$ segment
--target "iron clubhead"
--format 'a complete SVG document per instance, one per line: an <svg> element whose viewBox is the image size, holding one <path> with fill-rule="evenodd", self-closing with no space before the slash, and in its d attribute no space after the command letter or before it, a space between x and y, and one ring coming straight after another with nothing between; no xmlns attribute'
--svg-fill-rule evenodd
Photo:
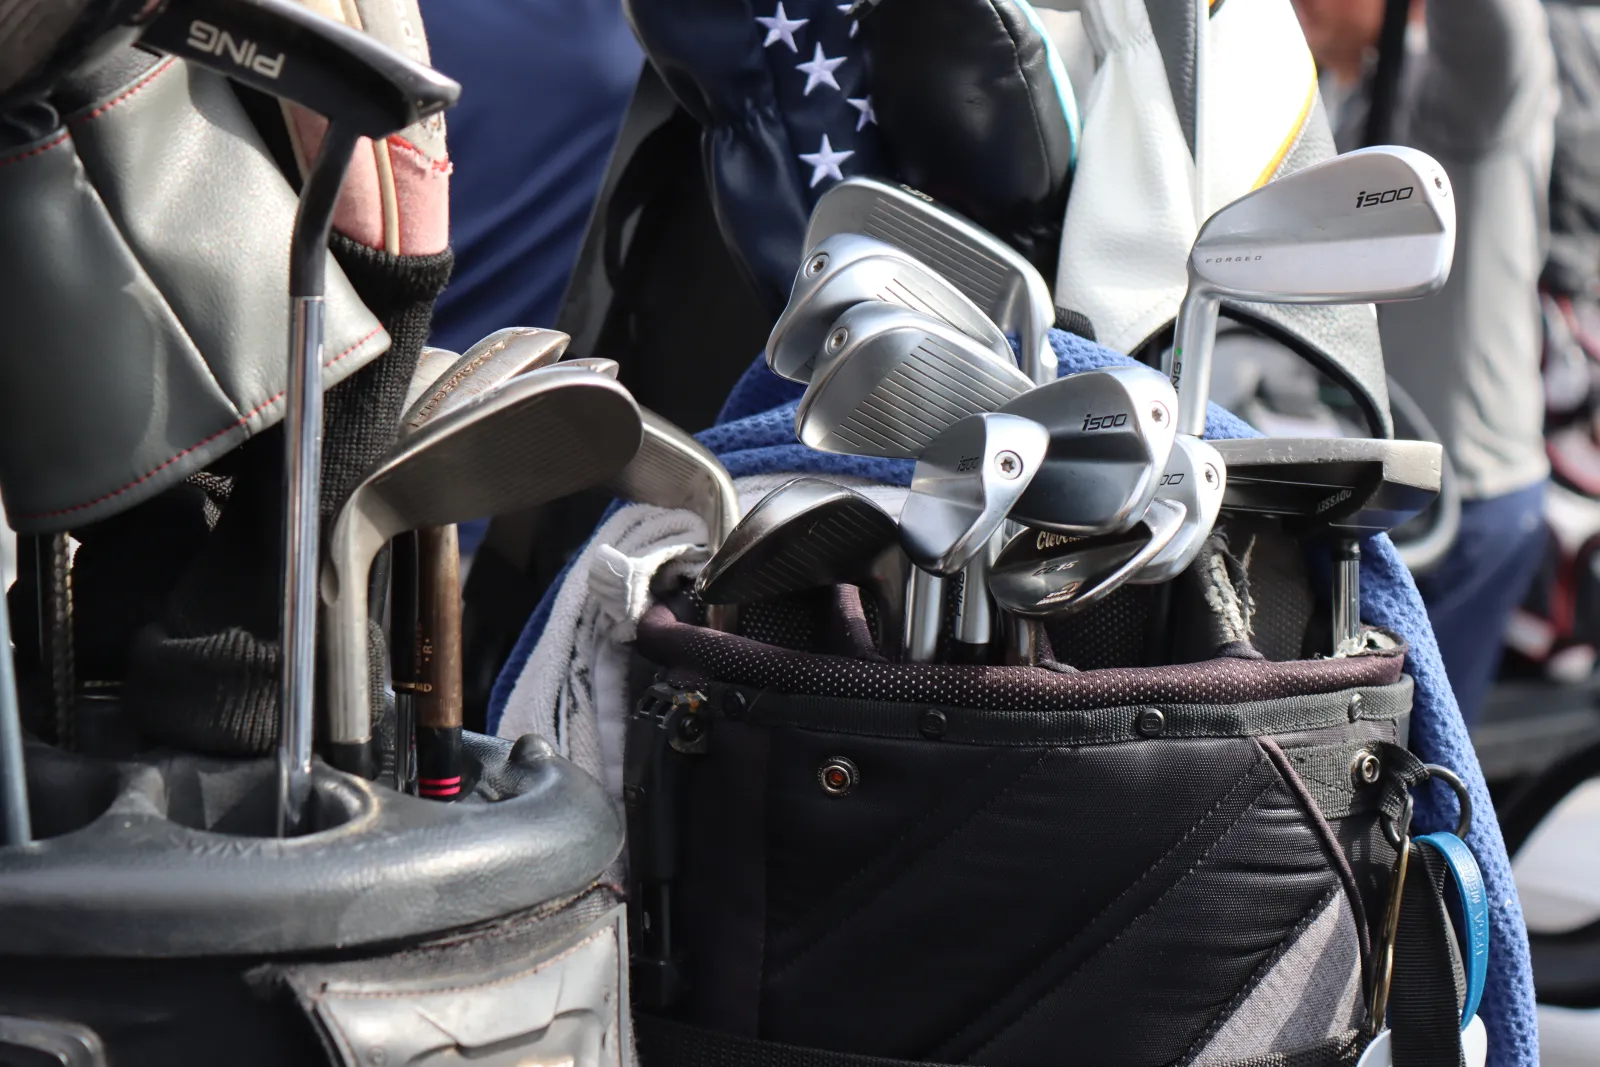
<svg viewBox="0 0 1600 1067"><path fill-rule="evenodd" d="M954 285L1007 334L1016 334L1020 343L1020 364L1031 381L1042 384L1056 378L1056 359L1047 337L1056 317L1051 288L1027 259L989 231L914 189L854 175L835 184L818 199L808 227L805 247L812 248L836 233L860 233L907 251Z"/></svg>
<svg viewBox="0 0 1600 1067"><path fill-rule="evenodd" d="M1012 507L1037 472L1049 446L1050 433L1034 420L996 412L979 412L958 421L933 440L916 464L910 490L900 517L900 541L914 564L942 577L953 577L981 552L1006 521Z"/></svg>
<svg viewBox="0 0 1600 1067"><path fill-rule="evenodd" d="M1040 618L1073 612L1093 604L1128 581L1174 538L1182 524L1185 508L1179 502L1154 499L1142 518L1127 530L1079 538L1069 537L1046 530L1025 529L1006 545L990 571L990 592L997 604L1017 616Z"/></svg>
<svg viewBox="0 0 1600 1067"><path fill-rule="evenodd" d="M440 414L403 438L358 484L337 513L321 578L321 598L327 622L329 739L333 745L365 746L370 740L366 623L368 574L373 557L388 539L401 532L519 510L603 483L634 457L641 439L640 416L633 398L618 384L586 370L550 370L517 377L457 408Z"/></svg>
<svg viewBox="0 0 1600 1067"><path fill-rule="evenodd" d="M905 251L871 237L844 232L827 237L808 252L795 278L790 300L774 326L767 344L768 367L785 379L808 383L834 323L843 312L862 301L873 300L906 307L948 324L983 344L998 359L1013 360L1010 343L997 326L956 287Z"/></svg>
<svg viewBox="0 0 1600 1067"><path fill-rule="evenodd" d="M425 346L420 350L417 363L401 409L403 413L410 412L415 404L432 388L461 357L459 353L440 348Z"/></svg>
<svg viewBox="0 0 1600 1067"><path fill-rule="evenodd" d="M714 604L743 604L782 596L801 590L844 583L857 584L875 557L898 543L898 527L894 519L872 500L853 490L821 478L801 476L771 491L742 518L698 577L696 588L703 601Z"/></svg>
<svg viewBox="0 0 1600 1067"><path fill-rule="evenodd" d="M1226 466L1226 488L1221 506L1224 510L1278 516L1293 535L1327 532L1335 536L1360 536L1389 531L1427 508L1438 494L1442 476L1442 446L1434 442L1357 438L1260 438L1211 442Z"/></svg>
<svg viewBox="0 0 1600 1067"><path fill-rule="evenodd" d="M1185 515L1179 532L1129 581L1133 584L1159 584L1175 578L1188 569L1211 533L1223 501L1227 478L1226 465L1213 446L1200 439L1181 434L1176 440L1155 497L1184 504Z"/></svg>
<svg viewBox="0 0 1600 1067"><path fill-rule="evenodd" d="M814 375L796 411L796 436L806 445L823 451L864 456L916 459L941 432L969 414L995 410L1034 385L1010 360L1002 361L962 332L921 313L873 300L850 308L832 325Z"/></svg>
<svg viewBox="0 0 1600 1067"><path fill-rule="evenodd" d="M1449 278L1455 243L1455 204L1449 178L1434 158L1409 147L1378 146L1347 153L1272 181L1216 211L1201 228L1188 260L1189 286L1178 315L1174 345L1166 366L1181 397L1180 432L1202 437L1219 307L1222 299L1293 304L1345 304L1416 299L1439 291Z"/></svg>
<svg viewBox="0 0 1600 1067"><path fill-rule="evenodd" d="M416 380L433 360L419 360L418 372L414 375L412 389L417 394L407 406L402 422L403 432L413 431L438 414L465 404L524 372L554 364L565 353L570 337L558 331L525 327L511 327L495 331L472 346L425 388L417 391Z"/></svg>
<svg viewBox="0 0 1600 1067"><path fill-rule="evenodd" d="M561 361L559 366L566 367L582 368L605 376L613 380L618 380L620 368L617 361L602 357L578 357Z"/></svg>
<svg viewBox="0 0 1600 1067"><path fill-rule="evenodd" d="M1127 365L1075 373L1020 395L999 410L1038 422L1050 432L1050 445L1044 464L1012 509L1012 519L1021 524L1075 536L1125 531L1137 523L1156 494L1174 444L1177 399L1167 378L1145 366Z"/></svg>
<svg viewBox="0 0 1600 1067"><path fill-rule="evenodd" d="M718 551L740 518L739 496L727 469L710 450L664 417L641 407L642 438L636 455L605 484L624 499L670 508L683 508L693 511L704 519L712 553Z"/></svg>

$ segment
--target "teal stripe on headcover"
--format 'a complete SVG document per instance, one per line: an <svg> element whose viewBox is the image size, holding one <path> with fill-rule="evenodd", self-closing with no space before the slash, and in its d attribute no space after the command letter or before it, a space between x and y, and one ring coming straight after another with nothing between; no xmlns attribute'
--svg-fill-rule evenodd
<svg viewBox="0 0 1600 1067"><path fill-rule="evenodd" d="M1026 0L1012 0L1044 42L1047 62L1069 130L1070 148L1070 165L1075 167L1080 137L1080 118L1073 87L1064 65L1049 33L1033 6Z"/></svg>

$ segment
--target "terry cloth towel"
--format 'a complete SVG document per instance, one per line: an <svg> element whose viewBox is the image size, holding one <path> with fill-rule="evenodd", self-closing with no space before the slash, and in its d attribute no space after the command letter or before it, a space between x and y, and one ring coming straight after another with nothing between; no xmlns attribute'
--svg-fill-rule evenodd
<svg viewBox="0 0 1600 1067"><path fill-rule="evenodd" d="M668 554L677 568L693 562L686 547L704 532L693 517L671 521L660 510L632 506L614 513L564 578L556 583L530 619L497 682L489 710L490 732L511 737L530 730L557 737L563 750L607 781L618 796L617 772L606 775L605 762L619 763L620 736L604 744L605 722L616 735L627 710L620 706L596 707L596 694L620 694L619 657L597 649L632 632L618 615L599 623L600 605L586 606L587 590L595 588L594 564L608 540L618 553L605 559L632 558L640 571L653 549ZM1481 865L1491 906L1490 966L1480 1013L1489 1034L1488 1067L1536 1067L1538 1060L1535 1003L1525 923L1501 832L1478 761L1447 679L1427 614L1411 577L1385 534L1364 541L1360 568L1363 620L1399 632L1411 645L1407 667L1416 682L1410 742L1419 759L1452 768L1468 786L1475 811L1468 843ZM843 456L813 451L793 440L794 409L802 387L773 376L762 358L757 360L732 392L717 425L698 436L741 482L741 496L753 503L758 486L773 487L796 473L851 477L891 486L908 486L913 465L908 461ZM1128 362L1128 358L1070 334L1051 332L1061 375ZM1452 830L1459 814L1451 791L1436 782L1417 795L1415 833ZM1262 436L1215 404L1208 411L1206 437L1216 439ZM623 600L614 589L607 591L608 604L637 603ZM630 579L608 576L599 582L603 591L610 582Z"/></svg>

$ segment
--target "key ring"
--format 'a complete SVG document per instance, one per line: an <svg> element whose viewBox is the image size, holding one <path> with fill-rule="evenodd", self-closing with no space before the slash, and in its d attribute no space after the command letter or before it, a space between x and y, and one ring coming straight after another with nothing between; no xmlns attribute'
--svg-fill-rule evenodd
<svg viewBox="0 0 1600 1067"><path fill-rule="evenodd" d="M1462 779L1448 768L1434 764L1424 764L1427 775L1415 784L1420 786L1431 778L1440 778L1457 796L1460 813L1454 835L1464 840L1472 829L1473 808L1471 797ZM1384 836L1393 847L1399 848L1403 834L1389 818L1381 818ZM1414 806L1410 790L1405 791L1405 805L1400 822L1408 835Z"/></svg>

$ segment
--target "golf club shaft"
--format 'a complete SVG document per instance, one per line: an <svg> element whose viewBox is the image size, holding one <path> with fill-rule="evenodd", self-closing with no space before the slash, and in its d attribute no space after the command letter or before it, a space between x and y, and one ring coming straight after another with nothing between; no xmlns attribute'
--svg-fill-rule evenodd
<svg viewBox="0 0 1600 1067"><path fill-rule="evenodd" d="M961 594L953 625L953 647L951 657L953 661L968 663L988 663L991 646L996 642L996 615L988 593L988 580L990 565L1005 543L1005 535L1002 529L966 564L961 573Z"/></svg>
<svg viewBox="0 0 1600 1067"><path fill-rule="evenodd" d="M909 663L933 663L937 657L939 639L943 621L944 593L945 579L918 568L913 568L906 589L906 607L904 617L905 634L903 661Z"/></svg>
<svg viewBox="0 0 1600 1067"><path fill-rule="evenodd" d="M419 624L418 607L419 593L418 549L416 532L410 531L395 536L391 544L390 649L396 713L393 787L400 792L415 793L415 702L419 679L418 660Z"/></svg>
<svg viewBox="0 0 1600 1067"><path fill-rule="evenodd" d="M1221 301L1205 291L1199 282L1191 278L1189 291L1180 308L1172 350L1166 355L1163 369L1168 375L1180 399L1175 432L1199 438L1204 437L1212 358Z"/></svg>
<svg viewBox="0 0 1600 1067"><path fill-rule="evenodd" d="M415 699L418 795L445 802L458 798L462 787L461 741L463 706L461 667L461 608L458 535L456 525L425 527L417 531L418 557L418 683Z"/></svg>
<svg viewBox="0 0 1600 1067"><path fill-rule="evenodd" d="M304 184L291 240L290 263L291 331L284 430L286 450L286 496L283 575L281 709L278 760L278 835L289 836L301 831L310 792L315 698L315 646L319 552L321 441L323 403L321 377L324 336L324 289L328 237L341 185L358 138L335 121L328 126L319 155Z"/></svg>
<svg viewBox="0 0 1600 1067"><path fill-rule="evenodd" d="M1334 647L1334 656L1345 656L1361 651L1360 585L1359 569L1361 556L1359 543L1353 536L1337 540L1333 553L1335 572L1332 602Z"/></svg>
<svg viewBox="0 0 1600 1067"><path fill-rule="evenodd" d="M47 654L45 664L49 674L57 746L66 751L76 751L77 743L75 713L75 665L70 537L65 531L45 536L42 540L41 568L43 611L41 622Z"/></svg>
<svg viewBox="0 0 1600 1067"><path fill-rule="evenodd" d="M5 845L20 845L30 843L31 831L23 738L11 647L9 613L0 604L0 831Z"/></svg>

